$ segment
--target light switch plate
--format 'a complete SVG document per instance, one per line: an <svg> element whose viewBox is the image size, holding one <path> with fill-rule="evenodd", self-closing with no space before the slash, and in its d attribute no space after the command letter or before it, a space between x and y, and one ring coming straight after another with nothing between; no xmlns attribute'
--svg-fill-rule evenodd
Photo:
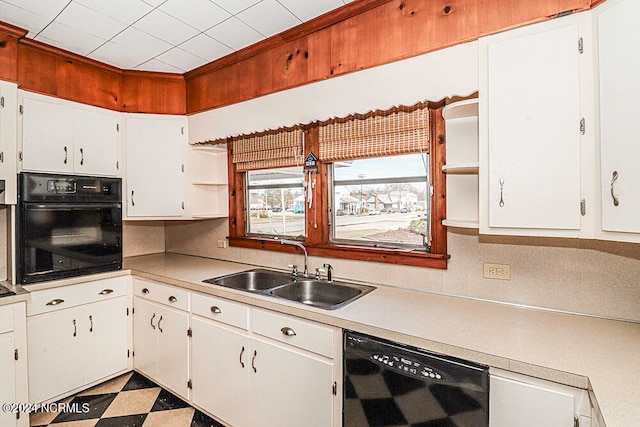
<svg viewBox="0 0 640 427"><path fill-rule="evenodd" d="M217 247L220 248L227 248L227 241L223 239L219 239L218 241L217 239Z"/></svg>
<svg viewBox="0 0 640 427"><path fill-rule="evenodd" d="M483 270L483 277L486 278L491 279L510 280L511 276L510 269L510 265L506 264L500 264L484 263Z"/></svg>

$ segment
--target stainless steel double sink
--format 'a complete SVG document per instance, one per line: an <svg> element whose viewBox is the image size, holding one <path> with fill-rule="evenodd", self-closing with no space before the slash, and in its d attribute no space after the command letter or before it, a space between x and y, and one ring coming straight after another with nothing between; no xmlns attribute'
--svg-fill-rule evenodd
<svg viewBox="0 0 640 427"><path fill-rule="evenodd" d="M235 289L272 296L300 303L311 306L330 310L342 307L366 294L376 288L371 286L331 281L319 280L314 278L296 277L285 273L264 269L255 269L204 280L204 282Z"/></svg>

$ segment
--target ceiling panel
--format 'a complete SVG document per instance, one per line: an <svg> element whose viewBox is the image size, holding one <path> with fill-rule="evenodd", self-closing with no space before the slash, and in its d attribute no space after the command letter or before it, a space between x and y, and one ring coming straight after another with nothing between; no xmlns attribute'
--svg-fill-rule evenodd
<svg viewBox="0 0 640 427"><path fill-rule="evenodd" d="M0 20L28 30L27 36L59 48L121 68L182 73L251 45L354 0L0 0Z"/></svg>

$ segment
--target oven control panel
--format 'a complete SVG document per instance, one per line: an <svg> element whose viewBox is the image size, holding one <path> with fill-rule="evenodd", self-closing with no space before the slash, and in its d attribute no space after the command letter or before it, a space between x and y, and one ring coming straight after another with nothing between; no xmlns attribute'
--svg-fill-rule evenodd
<svg viewBox="0 0 640 427"><path fill-rule="evenodd" d="M388 368L418 377L431 379L434 380L441 380L444 378L444 374L433 368L406 357L386 354L374 354L370 357L376 362L384 364Z"/></svg>
<svg viewBox="0 0 640 427"><path fill-rule="evenodd" d="M76 183L68 180L61 179L59 180L47 180L47 191L58 194L72 194L76 192L77 188Z"/></svg>

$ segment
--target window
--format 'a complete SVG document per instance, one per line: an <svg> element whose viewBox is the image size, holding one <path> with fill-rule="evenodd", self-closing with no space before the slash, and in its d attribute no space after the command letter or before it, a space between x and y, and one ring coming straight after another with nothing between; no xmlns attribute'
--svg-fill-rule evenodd
<svg viewBox="0 0 640 427"><path fill-rule="evenodd" d="M349 243L374 247L407 248L429 250L431 222L431 213L429 173L429 156L425 154L410 154L332 163L333 188L331 234L332 242L341 243Z"/></svg>
<svg viewBox="0 0 640 427"><path fill-rule="evenodd" d="M278 236L305 236L305 211L304 207L305 201L302 183L303 167L289 167L287 168L256 170L246 172L246 196L245 207L249 209L246 221L246 231L248 235L262 235L271 237Z"/></svg>

